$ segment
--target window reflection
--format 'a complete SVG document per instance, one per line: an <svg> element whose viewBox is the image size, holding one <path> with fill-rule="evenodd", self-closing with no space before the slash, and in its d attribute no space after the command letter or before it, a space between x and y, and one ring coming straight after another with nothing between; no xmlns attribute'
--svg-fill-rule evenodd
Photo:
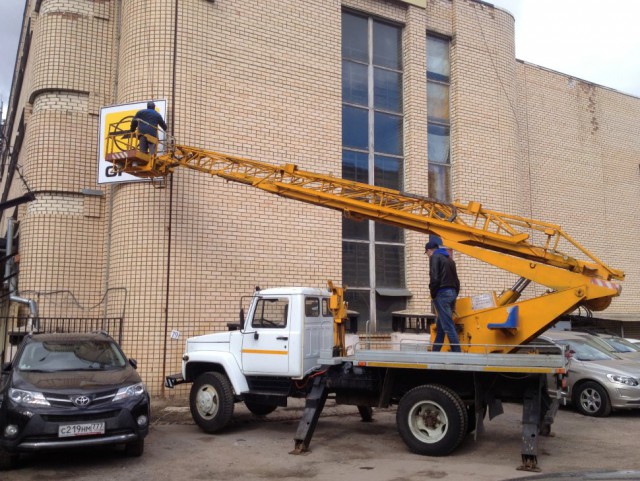
<svg viewBox="0 0 640 481"><path fill-rule="evenodd" d="M450 130L448 126L433 124L428 124L428 156L430 163L434 162L441 163L450 163Z"/></svg>
<svg viewBox="0 0 640 481"><path fill-rule="evenodd" d="M437 200L448 203L451 198L449 171L449 166L431 163L429 165L429 195Z"/></svg>
<svg viewBox="0 0 640 481"><path fill-rule="evenodd" d="M436 83L429 82L427 86L427 97L428 119L449 123L449 86Z"/></svg>
<svg viewBox="0 0 640 481"><path fill-rule="evenodd" d="M401 112L402 97L401 84L402 78L400 73L383 69L374 68L374 108L397 112Z"/></svg>
<svg viewBox="0 0 640 481"><path fill-rule="evenodd" d="M366 65L348 61L343 61L342 68L342 97L344 102L366 106L368 102L367 83L367 69Z"/></svg>
<svg viewBox="0 0 640 481"><path fill-rule="evenodd" d="M400 158L376 155L374 161L374 182L376 186L398 190L402 190L401 174L403 161Z"/></svg>
<svg viewBox="0 0 640 481"><path fill-rule="evenodd" d="M343 146L364 149L368 149L368 117L366 109L359 108L343 105L342 114L342 138Z"/></svg>
<svg viewBox="0 0 640 481"><path fill-rule="evenodd" d="M375 112L374 119L375 151L383 153L402 155L402 120L400 116L378 112Z"/></svg>
<svg viewBox="0 0 640 481"><path fill-rule="evenodd" d="M368 30L368 20L363 17L347 14L343 14L342 19L342 34L343 38L342 47L342 56L345 58L367 62L368 60L368 46L367 42Z"/></svg>
<svg viewBox="0 0 640 481"><path fill-rule="evenodd" d="M373 65L382 66L394 69L401 69L401 29L391 25L375 21L373 23Z"/></svg>

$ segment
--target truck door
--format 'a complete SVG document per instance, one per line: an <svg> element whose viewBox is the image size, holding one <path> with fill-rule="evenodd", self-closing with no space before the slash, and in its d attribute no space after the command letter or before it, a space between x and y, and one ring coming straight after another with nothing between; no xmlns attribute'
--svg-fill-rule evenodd
<svg viewBox="0 0 640 481"><path fill-rule="evenodd" d="M278 375L287 375L289 368L290 328L290 318L289 299L285 297L260 297L256 302L256 306L252 316L250 326L243 331L242 352L242 369L247 374Z"/></svg>

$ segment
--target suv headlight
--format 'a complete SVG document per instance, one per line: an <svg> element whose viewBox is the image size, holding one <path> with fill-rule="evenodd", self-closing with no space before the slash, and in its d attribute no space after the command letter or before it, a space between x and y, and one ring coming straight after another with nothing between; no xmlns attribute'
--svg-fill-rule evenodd
<svg viewBox="0 0 640 481"><path fill-rule="evenodd" d="M27 405L31 405L50 406L50 404L41 392L34 392L11 388L9 391L9 398L14 402Z"/></svg>
<svg viewBox="0 0 640 481"><path fill-rule="evenodd" d="M139 383L137 384L121 388L118 391L112 401L117 401L131 397L135 397L143 395L147 391L143 383Z"/></svg>
<svg viewBox="0 0 640 481"><path fill-rule="evenodd" d="M607 374L607 377L611 382L618 383L630 386L638 386L638 383L639 384L637 379L632 377L612 374Z"/></svg>

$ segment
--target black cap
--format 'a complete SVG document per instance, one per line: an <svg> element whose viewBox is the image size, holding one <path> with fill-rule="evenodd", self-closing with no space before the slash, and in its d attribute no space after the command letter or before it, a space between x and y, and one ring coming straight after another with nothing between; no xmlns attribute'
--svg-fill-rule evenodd
<svg viewBox="0 0 640 481"><path fill-rule="evenodd" d="M431 240L425 244L425 251L432 249L436 249L439 248L439 244L435 241Z"/></svg>
<svg viewBox="0 0 640 481"><path fill-rule="evenodd" d="M153 101L149 101L147 104L147 108L150 109L155 109L155 103Z"/></svg>

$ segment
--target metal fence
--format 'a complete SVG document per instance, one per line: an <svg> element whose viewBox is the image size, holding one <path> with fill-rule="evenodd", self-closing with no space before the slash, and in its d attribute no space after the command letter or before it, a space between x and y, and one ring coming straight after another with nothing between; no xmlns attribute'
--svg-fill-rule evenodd
<svg viewBox="0 0 640 481"><path fill-rule="evenodd" d="M35 320L29 317L0 317L0 350L2 362L11 362L21 342L28 333L76 333L100 331L106 332L115 339L118 343L122 343L123 333L123 317L105 318L39 318Z"/></svg>

